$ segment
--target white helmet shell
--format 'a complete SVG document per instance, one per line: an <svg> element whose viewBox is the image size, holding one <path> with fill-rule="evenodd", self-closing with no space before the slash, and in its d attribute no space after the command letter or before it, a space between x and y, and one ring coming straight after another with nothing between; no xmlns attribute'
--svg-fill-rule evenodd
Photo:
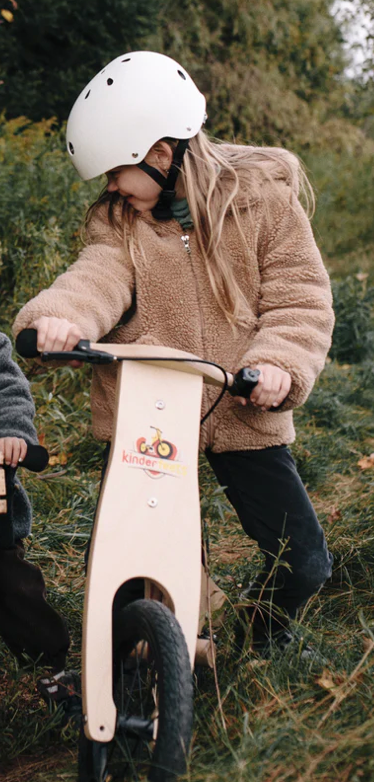
<svg viewBox="0 0 374 782"><path fill-rule="evenodd" d="M72 161L81 177L86 181L121 165L136 164L142 161L154 143L165 137L180 139L191 138L197 134L205 119L205 99L185 69L172 59L162 54L149 51L138 51L121 55L111 62L87 84L77 99L71 111L67 126L67 148Z"/></svg>

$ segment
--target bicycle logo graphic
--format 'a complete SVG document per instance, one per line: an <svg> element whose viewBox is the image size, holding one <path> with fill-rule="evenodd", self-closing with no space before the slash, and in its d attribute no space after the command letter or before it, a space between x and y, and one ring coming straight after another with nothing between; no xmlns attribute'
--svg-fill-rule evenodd
<svg viewBox="0 0 374 782"><path fill-rule="evenodd" d="M167 475L174 477L184 477L187 473L187 466L177 459L178 451L176 446L170 441L163 439L162 432L159 428L150 426L155 432L150 439L149 443L145 437L139 437L136 441L136 450L123 450L122 457L122 461L132 467L136 467L144 470L149 477L154 478L161 478Z"/></svg>

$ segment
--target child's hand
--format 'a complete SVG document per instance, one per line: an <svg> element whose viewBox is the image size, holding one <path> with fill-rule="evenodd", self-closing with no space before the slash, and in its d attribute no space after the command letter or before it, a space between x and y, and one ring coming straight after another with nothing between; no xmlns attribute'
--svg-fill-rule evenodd
<svg viewBox="0 0 374 782"><path fill-rule="evenodd" d="M235 397L241 405L246 405L249 400L254 405L261 408L264 412L272 407L277 408L288 394L291 387L291 377L289 373L276 366L268 364L264 364L254 367L260 371L260 376L256 387L248 400L242 397Z"/></svg>
<svg viewBox="0 0 374 782"><path fill-rule="evenodd" d="M3 438L0 438L0 454L2 454L4 458L5 464L15 468L18 464L18 463L23 461L27 452L27 445L24 439L16 437L7 437Z"/></svg>
<svg viewBox="0 0 374 782"><path fill-rule="evenodd" d="M37 342L37 347L39 352L48 351L68 351L72 350L83 335L79 327L75 324L65 319L54 317L41 316L31 324L31 328L36 329L38 333Z"/></svg>
<svg viewBox="0 0 374 782"><path fill-rule="evenodd" d="M41 316L31 324L31 328L36 329L38 334L37 341L37 348L39 352L50 351L71 351L83 336L79 327L75 324L65 319L54 317ZM71 361L70 364L74 367L78 367L82 366L82 362L78 361Z"/></svg>

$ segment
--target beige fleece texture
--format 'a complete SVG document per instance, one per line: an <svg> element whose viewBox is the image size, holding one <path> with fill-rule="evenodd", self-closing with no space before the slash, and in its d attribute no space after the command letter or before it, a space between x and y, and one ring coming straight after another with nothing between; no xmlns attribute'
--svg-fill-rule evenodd
<svg viewBox="0 0 374 782"><path fill-rule="evenodd" d="M181 236L185 233L177 221L156 222L150 212L141 213L138 220L140 241L143 251L136 259L136 270L125 252L121 241L108 224L103 211L91 221L87 245L81 252L77 261L47 289L41 292L21 309L14 324L15 336L41 315L66 318L79 326L87 339L94 341L163 345L191 352L233 371L263 363L270 363L288 371L292 379L291 391L282 410L275 412L262 412L250 405L240 407L228 393L201 429L201 448L209 447L216 451L256 449L293 442L295 435L291 409L305 402L324 363L331 341L333 318L330 284L308 220L299 202L286 183L269 184L264 176L263 187L266 197L253 199L250 219L246 211L242 211L242 227L247 240L247 252L244 258L233 217L226 216L222 239L237 281L248 305L249 314L246 322L234 333L214 298L203 261L198 252L194 229L189 229L191 254L187 254ZM93 367L91 398L94 434L99 439L109 441L112 435L116 367ZM135 289L137 296L136 313L127 325L118 325L129 306ZM217 397L217 390L208 387L204 394L203 413Z"/></svg>

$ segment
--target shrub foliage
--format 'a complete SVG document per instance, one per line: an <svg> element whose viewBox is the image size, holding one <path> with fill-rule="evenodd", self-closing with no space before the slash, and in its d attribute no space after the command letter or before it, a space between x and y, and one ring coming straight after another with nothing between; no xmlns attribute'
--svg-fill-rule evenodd
<svg viewBox="0 0 374 782"><path fill-rule="evenodd" d="M1 20L0 31L0 102L10 118L24 115L36 121L56 115L60 121L66 119L74 100L85 85L107 62L123 52L143 48L164 52L182 62L207 96L211 127L215 133L247 142L294 143L306 149L315 143L317 126L330 121L332 116L343 113L347 100L347 91L342 78L344 63L341 32L330 12L332 0L263 0L255 4L247 0L207 0L203 3L187 0L174 4L165 0L94 0L84 14L80 6L65 0L40 0L36 8L32 0L20 0L15 10L13 0L3 0L4 10L10 13L13 21ZM334 136L328 123L321 135Z"/></svg>

